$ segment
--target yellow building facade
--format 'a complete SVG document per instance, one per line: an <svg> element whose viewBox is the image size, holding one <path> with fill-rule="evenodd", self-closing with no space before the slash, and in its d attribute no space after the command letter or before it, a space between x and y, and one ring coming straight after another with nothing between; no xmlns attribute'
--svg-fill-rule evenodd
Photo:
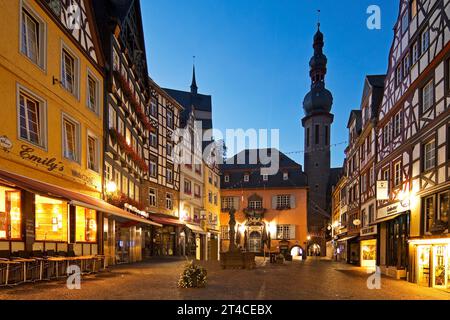
<svg viewBox="0 0 450 320"><path fill-rule="evenodd" d="M58 18L68 12L62 1L13 0L0 2L2 17L0 25L0 93L3 97L0 121L0 250L21 251L63 251L74 250L76 254L97 254L99 249L101 217L99 212L63 197L58 191L62 189L77 193L76 198L81 200L81 195L88 195L87 202L93 202L91 198L100 198L102 193L103 107L103 91L102 54L96 46L95 25L91 21L92 14L89 1L75 1L76 13L81 18L72 25L66 25ZM21 184L26 178L33 179L26 182L35 186L34 190L23 190ZM52 187L56 188L51 195L43 192ZM11 183L8 177L16 182Z"/></svg>
<svg viewBox="0 0 450 320"><path fill-rule="evenodd" d="M220 251L220 211L221 205L220 203L221 199L220 194L220 179L218 167L213 164L207 164L205 161L203 165L204 179L204 211L206 215L204 218L204 224L203 226L208 233L208 260L218 260Z"/></svg>

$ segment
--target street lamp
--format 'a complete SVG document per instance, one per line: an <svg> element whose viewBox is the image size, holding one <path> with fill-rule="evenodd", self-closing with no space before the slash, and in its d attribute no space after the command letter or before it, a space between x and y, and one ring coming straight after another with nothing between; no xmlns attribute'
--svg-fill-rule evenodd
<svg viewBox="0 0 450 320"><path fill-rule="evenodd" d="M117 190L117 186L115 182L113 181L109 181L106 185L106 192L109 194L115 193Z"/></svg>

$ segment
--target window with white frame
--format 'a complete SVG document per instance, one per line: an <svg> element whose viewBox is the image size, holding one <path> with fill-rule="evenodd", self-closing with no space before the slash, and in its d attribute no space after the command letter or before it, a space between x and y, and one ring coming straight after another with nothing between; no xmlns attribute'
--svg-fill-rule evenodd
<svg viewBox="0 0 450 320"><path fill-rule="evenodd" d="M173 208L173 201L172 194L168 193L166 195L166 209L172 210Z"/></svg>
<svg viewBox="0 0 450 320"><path fill-rule="evenodd" d="M113 52L113 67L114 71L119 71L120 73L120 61L119 54L118 54L116 49L114 47Z"/></svg>
<svg viewBox="0 0 450 320"><path fill-rule="evenodd" d="M105 184L106 184L111 181L113 181L113 170L112 166L108 163L106 163L104 164L105 170L104 168L105 176Z"/></svg>
<svg viewBox="0 0 450 320"><path fill-rule="evenodd" d="M268 181L268 175L267 174L263 174L263 181Z"/></svg>
<svg viewBox="0 0 450 320"><path fill-rule="evenodd" d="M168 183L172 184L173 182L173 171L172 167L168 167L167 169L166 167L166 179L167 183Z"/></svg>
<svg viewBox="0 0 450 320"><path fill-rule="evenodd" d="M63 114L63 151L64 157L72 161L79 162L80 158L80 127L79 123L78 123L67 116Z"/></svg>
<svg viewBox="0 0 450 320"><path fill-rule="evenodd" d="M156 148L157 148L158 144L157 133L156 131L151 131L150 134L150 146Z"/></svg>
<svg viewBox="0 0 450 320"><path fill-rule="evenodd" d="M252 209L262 209L262 200L250 200L249 203L249 208Z"/></svg>
<svg viewBox="0 0 450 320"><path fill-rule="evenodd" d="M426 171L431 169L435 167L435 140L432 140L424 145L424 170Z"/></svg>
<svg viewBox="0 0 450 320"><path fill-rule="evenodd" d="M295 239L295 225L289 225L284 224L280 225L277 225L277 239L289 240L294 239Z"/></svg>
<svg viewBox="0 0 450 320"><path fill-rule="evenodd" d="M149 205L152 207L156 207L157 205L157 199L156 190L154 188L150 188L149 191Z"/></svg>
<svg viewBox="0 0 450 320"><path fill-rule="evenodd" d="M228 225L224 225L222 226L221 227L221 239L224 240L229 240L229 227Z"/></svg>
<svg viewBox="0 0 450 320"><path fill-rule="evenodd" d="M423 87L422 92L422 111L425 112L429 110L434 104L434 87L433 80L431 80Z"/></svg>
<svg viewBox="0 0 450 320"><path fill-rule="evenodd" d="M229 175L225 175L224 178L224 180L227 184L230 180L230 179Z"/></svg>
<svg viewBox="0 0 450 320"><path fill-rule="evenodd" d="M172 128L173 128L174 125L173 120L173 112L171 110L167 110L167 127Z"/></svg>
<svg viewBox="0 0 450 320"><path fill-rule="evenodd" d="M43 20L30 8L25 4L25 2L21 10L21 42L20 44L22 53L35 64L44 69L45 67L45 46L46 26Z"/></svg>
<svg viewBox="0 0 450 320"><path fill-rule="evenodd" d="M171 142L167 142L166 149L166 155L169 157L173 157L173 144Z"/></svg>
<svg viewBox="0 0 450 320"><path fill-rule="evenodd" d="M70 53L68 49L64 47L62 50L61 83L64 88L71 93L76 96L78 95L78 85L77 87L78 81L78 60L74 55Z"/></svg>
<svg viewBox="0 0 450 320"><path fill-rule="evenodd" d="M414 64L418 61L420 53L419 44L419 42L417 41L413 44L412 49L412 64Z"/></svg>
<svg viewBox="0 0 450 320"><path fill-rule="evenodd" d="M286 181L289 179L289 175L288 172L283 172L283 180Z"/></svg>
<svg viewBox="0 0 450 320"><path fill-rule="evenodd" d="M128 178L126 176L122 176L122 183L121 192L127 196L128 196Z"/></svg>
<svg viewBox="0 0 450 320"><path fill-rule="evenodd" d="M184 193L190 195L192 194L192 185L190 180L184 179Z"/></svg>
<svg viewBox="0 0 450 320"><path fill-rule="evenodd" d="M402 128L402 112L398 112L394 117L393 122L393 132L395 137L399 136L401 134Z"/></svg>
<svg viewBox="0 0 450 320"><path fill-rule="evenodd" d="M157 117L158 113L158 102L156 98L154 97L153 96L150 100L150 115L154 117Z"/></svg>
<svg viewBox="0 0 450 320"><path fill-rule="evenodd" d="M151 177L156 178L157 176L157 158L153 156L150 157L149 166L149 173Z"/></svg>
<svg viewBox="0 0 450 320"><path fill-rule="evenodd" d="M383 133L382 131L383 137L383 146L385 147L390 143L391 137L391 124L390 122L384 126L383 129Z"/></svg>
<svg viewBox="0 0 450 320"><path fill-rule="evenodd" d="M121 191L121 174L116 168L114 171L114 181L118 190Z"/></svg>
<svg viewBox="0 0 450 320"><path fill-rule="evenodd" d="M244 182L249 182L249 176L250 175L246 174L244 176Z"/></svg>
<svg viewBox="0 0 450 320"><path fill-rule="evenodd" d="M196 198L200 198L201 196L201 189L200 185L196 184L194 184L194 195Z"/></svg>
<svg viewBox="0 0 450 320"><path fill-rule="evenodd" d="M222 209L230 209L235 208L234 203L234 198L232 197L223 197L221 201L222 207Z"/></svg>
<svg viewBox="0 0 450 320"><path fill-rule="evenodd" d="M109 105L109 111L108 118L109 116L108 124L110 129L114 129L117 128L117 115L116 111L112 105Z"/></svg>
<svg viewBox="0 0 450 320"><path fill-rule="evenodd" d="M98 172L99 170L99 139L93 135L89 133L88 134L88 139L87 143L88 149L88 154L87 158L88 162L87 165L89 169Z"/></svg>
<svg viewBox="0 0 450 320"><path fill-rule="evenodd" d="M408 53L403 60L403 77L406 78L408 76L410 68L410 57L409 53Z"/></svg>
<svg viewBox="0 0 450 320"><path fill-rule="evenodd" d="M97 114L99 113L100 93L100 84L99 82L93 74L89 71L88 70L87 85L87 105L90 110Z"/></svg>
<svg viewBox="0 0 450 320"><path fill-rule="evenodd" d="M277 208L290 208L290 199L291 199L290 195L277 195Z"/></svg>
<svg viewBox="0 0 450 320"><path fill-rule="evenodd" d="M134 186L134 182L131 180L129 180L129 197L134 200L134 190L135 192Z"/></svg>
<svg viewBox="0 0 450 320"><path fill-rule="evenodd" d="M393 181L394 187L397 187L401 185L402 181L402 165L401 161L397 161L399 162L394 163L394 174Z"/></svg>
<svg viewBox="0 0 450 320"><path fill-rule="evenodd" d="M426 52L428 50L430 43L430 30L427 28L421 35L421 52L422 54Z"/></svg>
<svg viewBox="0 0 450 320"><path fill-rule="evenodd" d="M46 138L45 134L46 126L46 108L44 102L31 94L22 89L19 89L18 96L18 102L19 126L20 138L41 147L46 147Z"/></svg>
<svg viewBox="0 0 450 320"><path fill-rule="evenodd" d="M399 64L396 69L396 84L398 87L401 83L402 79L402 71L401 64Z"/></svg>
<svg viewBox="0 0 450 320"><path fill-rule="evenodd" d="M408 29L409 25L409 20L410 16L409 15L409 11L407 10L403 15L401 21L401 29L403 35Z"/></svg>

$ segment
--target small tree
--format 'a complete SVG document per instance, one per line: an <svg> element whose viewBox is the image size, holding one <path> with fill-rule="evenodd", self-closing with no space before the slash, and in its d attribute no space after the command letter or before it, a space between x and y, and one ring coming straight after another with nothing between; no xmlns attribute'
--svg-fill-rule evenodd
<svg viewBox="0 0 450 320"><path fill-rule="evenodd" d="M191 260L185 267L182 273L178 282L178 287L183 288L201 288L206 286L207 282L207 273L206 269L200 266L196 265Z"/></svg>

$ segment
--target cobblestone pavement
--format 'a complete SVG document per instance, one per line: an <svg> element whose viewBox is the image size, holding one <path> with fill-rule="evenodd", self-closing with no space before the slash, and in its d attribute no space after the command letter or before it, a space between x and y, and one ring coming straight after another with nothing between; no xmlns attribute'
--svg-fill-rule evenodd
<svg viewBox="0 0 450 320"><path fill-rule="evenodd" d="M83 277L80 290L70 290L66 288L65 281L59 281L20 285L12 288L0 288L0 299L85 299L89 300L100 299L184 299L188 300L209 299L288 299L292 300L311 299L339 299L343 300L356 299L450 299L450 292L429 288L420 287L402 280L397 280L381 277L381 289L368 290L366 283L369 275L360 269L345 264L323 260L309 259L305 261L288 262L283 265L271 265L258 258L256 270L222 270L217 262L201 262L208 269L208 287L201 289L177 289L177 281L186 261L173 259L156 260L132 265L125 265L114 267L109 271L94 275Z"/></svg>

